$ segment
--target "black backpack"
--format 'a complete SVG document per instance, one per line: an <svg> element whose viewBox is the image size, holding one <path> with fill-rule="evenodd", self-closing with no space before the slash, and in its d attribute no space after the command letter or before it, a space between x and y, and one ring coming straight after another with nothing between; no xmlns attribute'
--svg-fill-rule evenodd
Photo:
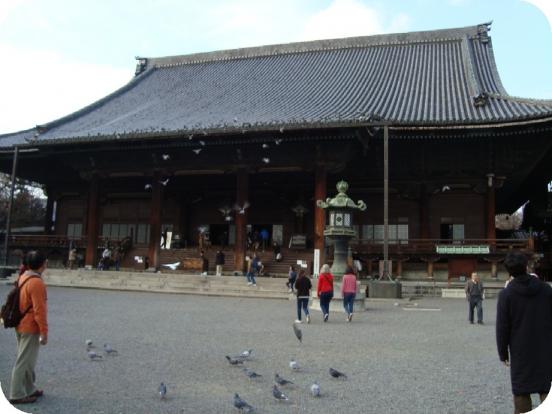
<svg viewBox="0 0 552 414"><path fill-rule="evenodd" d="M3 324L5 328L13 328L17 327L27 312L31 309L32 305L29 306L23 313L19 310L20 292L23 287L27 281L33 278L37 278L40 276L31 276L23 282L20 287L19 285L18 287L19 281L15 281L15 287L8 293L5 304L2 307L0 311L0 317Z"/></svg>

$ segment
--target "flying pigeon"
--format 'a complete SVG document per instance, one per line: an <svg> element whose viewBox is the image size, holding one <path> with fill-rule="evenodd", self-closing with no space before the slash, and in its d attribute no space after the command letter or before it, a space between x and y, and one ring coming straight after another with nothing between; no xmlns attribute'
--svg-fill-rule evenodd
<svg viewBox="0 0 552 414"><path fill-rule="evenodd" d="M191 140L193 139L193 134L189 134L191 135L188 135L188 139Z"/></svg>
<svg viewBox="0 0 552 414"><path fill-rule="evenodd" d="M283 386L284 385L292 384L294 383L290 381L283 378L277 373L275 373L274 379L276 383Z"/></svg>
<svg viewBox="0 0 552 414"><path fill-rule="evenodd" d="M241 411L247 413L251 413L255 410L252 406L242 399L240 397L236 392L234 395L234 403L233 401L234 407L235 407Z"/></svg>
<svg viewBox="0 0 552 414"><path fill-rule="evenodd" d="M159 386L158 391L159 394L161 399L165 399L166 394L167 392L167 388L166 386L162 381Z"/></svg>
<svg viewBox="0 0 552 414"><path fill-rule="evenodd" d="M239 359L235 359L230 357L231 356L226 355L225 357L231 365L234 365L243 364L243 360Z"/></svg>
<svg viewBox="0 0 552 414"><path fill-rule="evenodd" d="M175 270L177 269L180 264L180 262L177 262L168 264L161 265L167 267L174 271Z"/></svg>
<svg viewBox="0 0 552 414"><path fill-rule="evenodd" d="M266 157L264 157L263 156L262 161L266 164L270 163L270 158Z"/></svg>
<svg viewBox="0 0 552 414"><path fill-rule="evenodd" d="M320 387L318 383L316 382L312 384L310 388L311 394L315 397L319 397L320 395Z"/></svg>
<svg viewBox="0 0 552 414"><path fill-rule="evenodd" d="M166 161L170 159L170 155L168 154L162 154L162 158L165 162Z"/></svg>
<svg viewBox="0 0 552 414"><path fill-rule="evenodd" d="M88 351L88 356L92 361L102 359L102 356L97 354L96 352L92 351Z"/></svg>
<svg viewBox="0 0 552 414"><path fill-rule="evenodd" d="M450 186L446 185L445 184L442 188L441 192L442 190L442 192L449 191L451 190Z"/></svg>
<svg viewBox="0 0 552 414"><path fill-rule="evenodd" d="M235 209L238 213L239 214L245 214L245 211L250 205L248 201L245 201L243 207L242 207L237 204L234 205L234 211Z"/></svg>
<svg viewBox="0 0 552 414"><path fill-rule="evenodd" d="M275 141L274 141L276 145L280 145L282 141L282 139L275 139Z"/></svg>
<svg viewBox="0 0 552 414"><path fill-rule="evenodd" d="M332 368L329 368L329 372L332 377L337 378L342 377L345 379L347 379L347 376L343 373L336 370Z"/></svg>
<svg viewBox="0 0 552 414"><path fill-rule="evenodd" d="M144 187L145 190L149 190L152 189L152 185L150 184L146 184Z"/></svg>
<svg viewBox="0 0 552 414"><path fill-rule="evenodd" d="M280 401L289 401L289 398L276 386L278 385L274 385L273 388L272 393L275 398Z"/></svg>
<svg viewBox="0 0 552 414"><path fill-rule="evenodd" d="M166 186L168 184L169 180L169 178L165 179L158 182L164 186Z"/></svg>
<svg viewBox="0 0 552 414"><path fill-rule="evenodd" d="M258 378L263 376L255 372L250 370L247 368L243 368L244 373L251 379Z"/></svg>
<svg viewBox="0 0 552 414"><path fill-rule="evenodd" d="M299 370L300 368L297 362L293 359L289 362L289 365L290 369L295 370Z"/></svg>
<svg viewBox="0 0 552 414"><path fill-rule="evenodd" d="M202 140L200 140L199 143L201 146L205 146L205 142Z"/></svg>
<svg viewBox="0 0 552 414"><path fill-rule="evenodd" d="M293 329L296 336L299 341L302 342L302 332L300 328L295 324L293 324Z"/></svg>
<svg viewBox="0 0 552 414"><path fill-rule="evenodd" d="M199 149L193 149L192 151L197 155L201 152L202 148L197 148Z"/></svg>
<svg viewBox="0 0 552 414"><path fill-rule="evenodd" d="M282 127L279 129L280 133L284 133L284 127Z"/></svg>
<svg viewBox="0 0 552 414"><path fill-rule="evenodd" d="M112 348L110 344L106 343L104 345L104 351L109 355L114 354L112 355L118 354L118 351Z"/></svg>
<svg viewBox="0 0 552 414"><path fill-rule="evenodd" d="M269 147L269 145L265 143L263 143L262 146L263 149L268 149Z"/></svg>

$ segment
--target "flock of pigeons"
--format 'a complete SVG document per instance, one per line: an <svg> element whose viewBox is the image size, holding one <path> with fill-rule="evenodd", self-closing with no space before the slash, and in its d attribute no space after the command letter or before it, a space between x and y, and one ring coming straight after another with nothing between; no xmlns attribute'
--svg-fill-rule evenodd
<svg viewBox="0 0 552 414"><path fill-rule="evenodd" d="M277 401L284 402L289 401L289 397L279 388L295 385L293 382L284 378L277 373L274 374L274 383L272 389L272 395ZM244 351L240 354L234 357L226 355L225 357L230 365L235 366L243 366L245 362L251 358L253 353L252 348ZM233 403L234 407L245 413L251 413L255 412L254 407L248 403L235 392ZM310 387L310 392L313 397L320 397L321 392L319 383L315 381ZM246 367L243 367L242 370L249 379L254 379L263 376ZM347 375L331 367L329 367L329 374L334 378L340 378L347 379ZM295 324L293 324L293 330L298 340L302 343L302 330ZM289 362L289 366L292 371L300 371L301 369L296 360L293 359Z"/></svg>
<svg viewBox="0 0 552 414"><path fill-rule="evenodd" d="M224 356L231 366L242 367L242 371L251 381L262 377L262 375L245 366L245 362L251 359L253 355L253 349L248 349L233 357L228 355ZM286 379L277 373L274 374L274 383L272 389L272 395L277 401L284 402L289 401L289 397L279 388L282 388L295 385L292 381ZM241 398L238 393L234 393L233 406L244 413L255 413L255 408ZM92 361L99 361L103 360L104 356L94 350L96 348L91 339L85 341L88 358ZM310 385L310 392L313 397L320 397L321 391L319 383L316 381ZM106 356L114 356L118 355L118 351L112 348L111 344L105 343L103 346L103 351ZM161 382L157 390L160 399L165 400L167 393L167 387L165 383ZM347 375L331 367L329 369L329 375L334 378L338 378L347 379ZM295 359L291 359L289 363L289 367L293 372L301 371L301 368ZM301 343L303 337L301 329L295 324L292 324L293 330L296 337Z"/></svg>

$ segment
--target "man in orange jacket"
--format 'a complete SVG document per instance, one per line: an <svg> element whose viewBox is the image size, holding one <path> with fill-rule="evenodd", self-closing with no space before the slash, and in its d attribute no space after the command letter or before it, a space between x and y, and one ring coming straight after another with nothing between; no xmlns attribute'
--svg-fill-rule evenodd
<svg viewBox="0 0 552 414"><path fill-rule="evenodd" d="M40 345L46 345L48 340L47 305L47 298L46 287L41 276L47 265L46 257L40 251L30 251L26 257L27 270L17 279L20 287L25 280L30 279L23 287L20 292L19 308L22 313L26 312L22 320L16 328L17 350L17 357L12 373L10 392L10 403L15 404L34 403L44 392L35 387L35 369Z"/></svg>

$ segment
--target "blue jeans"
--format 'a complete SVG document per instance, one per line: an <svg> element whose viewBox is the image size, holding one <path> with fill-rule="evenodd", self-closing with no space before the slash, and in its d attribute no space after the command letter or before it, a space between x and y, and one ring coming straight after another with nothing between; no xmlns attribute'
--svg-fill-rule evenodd
<svg viewBox="0 0 552 414"><path fill-rule="evenodd" d="M255 275L255 273L253 272L247 272L246 275L247 281L251 283L256 284Z"/></svg>
<svg viewBox="0 0 552 414"><path fill-rule="evenodd" d="M323 315L329 314L329 309L330 303L333 297L333 291L329 292L324 292L320 293L320 305Z"/></svg>
<svg viewBox="0 0 552 414"><path fill-rule="evenodd" d="M477 307L477 319L478 323L482 323L483 319L482 298L479 296L477 297L470 297L469 300L469 321L473 323L474 319L474 307Z"/></svg>
<svg viewBox="0 0 552 414"><path fill-rule="evenodd" d="M343 305L345 310L347 314L351 314L353 313L353 309L354 301L356 294L354 293L344 293L343 298Z"/></svg>
<svg viewBox="0 0 552 414"><path fill-rule="evenodd" d="M301 318L301 308L307 317L308 314L309 315L308 307L309 299L308 297L304 297L299 298L298 296L297 301L297 318L300 322Z"/></svg>

